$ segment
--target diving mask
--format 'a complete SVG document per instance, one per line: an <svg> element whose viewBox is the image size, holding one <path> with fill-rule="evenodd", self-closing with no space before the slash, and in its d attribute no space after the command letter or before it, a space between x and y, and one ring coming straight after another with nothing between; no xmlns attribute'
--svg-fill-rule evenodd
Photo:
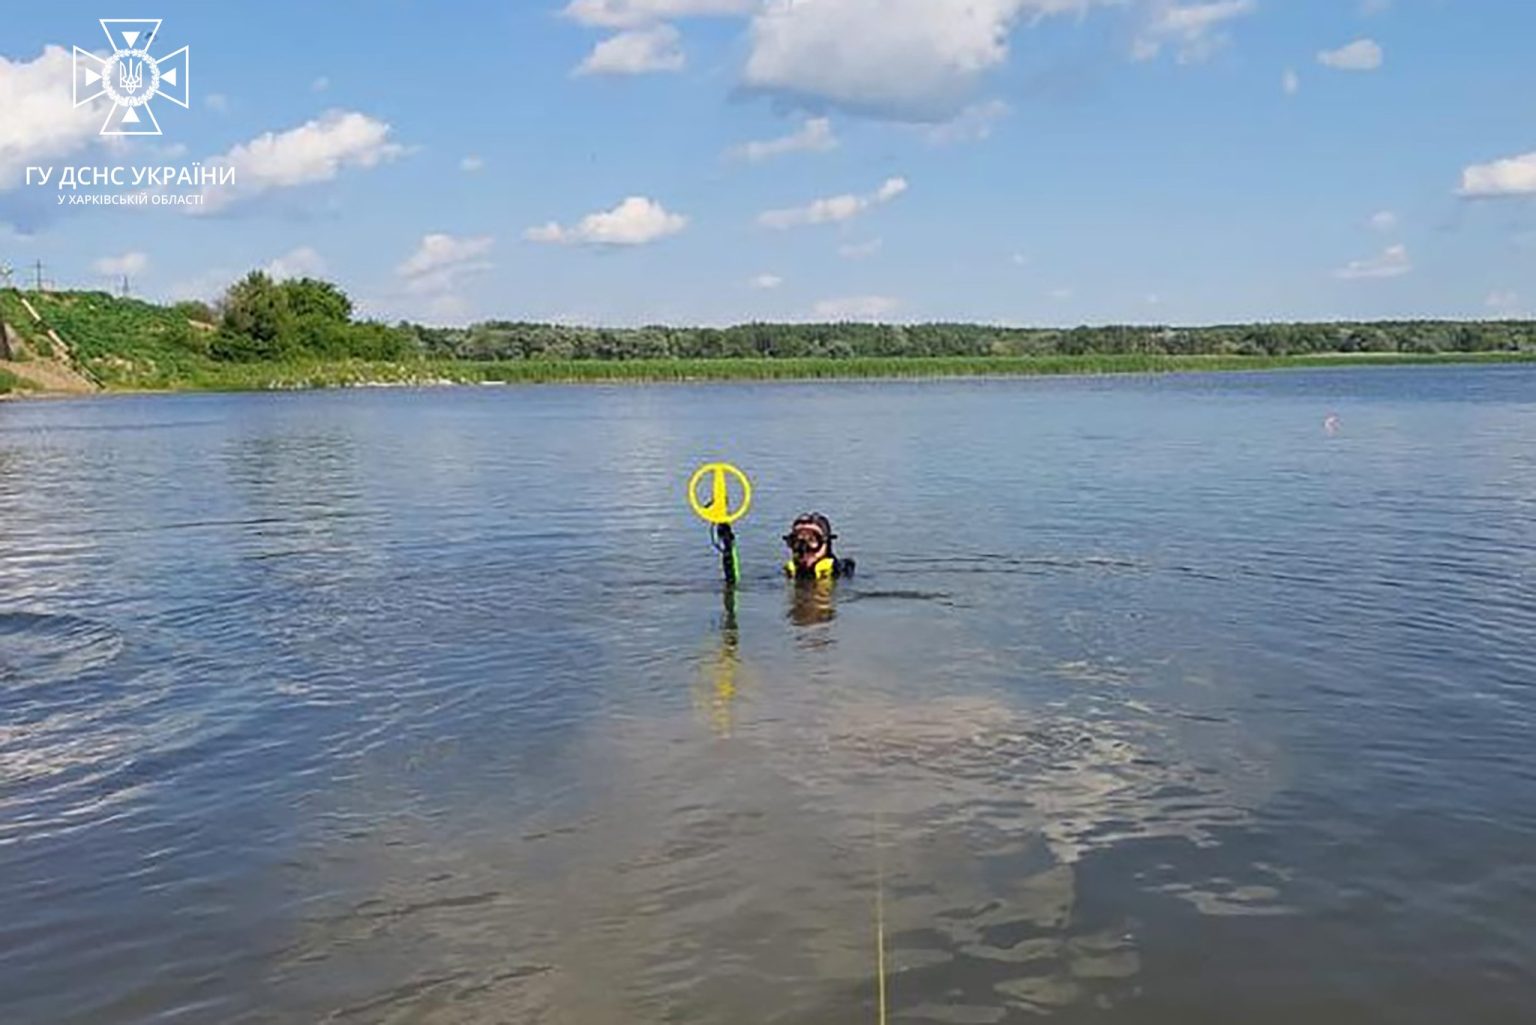
<svg viewBox="0 0 1536 1025"><path fill-rule="evenodd" d="M827 546L829 540L818 531L801 529L783 536L783 540L795 555L801 557L820 551Z"/></svg>

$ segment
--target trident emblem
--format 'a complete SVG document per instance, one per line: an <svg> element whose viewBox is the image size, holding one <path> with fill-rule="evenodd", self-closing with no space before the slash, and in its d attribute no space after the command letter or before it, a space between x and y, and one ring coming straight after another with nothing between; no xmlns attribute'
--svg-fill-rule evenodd
<svg viewBox="0 0 1536 1025"><path fill-rule="evenodd" d="M143 61L122 61L119 65L119 82L122 89L129 94L136 92L141 86L143 82Z"/></svg>

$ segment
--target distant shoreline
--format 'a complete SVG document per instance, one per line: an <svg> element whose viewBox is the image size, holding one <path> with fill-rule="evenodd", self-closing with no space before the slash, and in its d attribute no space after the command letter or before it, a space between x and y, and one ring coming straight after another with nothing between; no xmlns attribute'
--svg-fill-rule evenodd
<svg viewBox="0 0 1536 1025"><path fill-rule="evenodd" d="M531 384L882 380L899 380L1261 371L1372 366L1410 366L1536 363L1536 352L1432 354L1341 353L1288 356L1106 355L1017 357L918 357L512 361L473 361L431 360L396 362L340 361L287 364L244 363L223 365L163 388L108 386L102 390L68 397L138 394ZM61 393L39 390L13 390L4 398L67 397Z"/></svg>
<svg viewBox="0 0 1536 1025"><path fill-rule="evenodd" d="M991 327L977 324L753 323L718 329L694 327L593 328L501 320L450 329L355 320L351 300L337 285L311 278L275 280L254 271L229 287L216 308L198 301L166 306L100 292L0 290L0 393L23 394L284 390L344 387L611 382L862 380L1249 371L1357 365L1428 365L1536 360L1536 322L1400 322L1237 325L1211 328L1091 327L1056 329Z"/></svg>

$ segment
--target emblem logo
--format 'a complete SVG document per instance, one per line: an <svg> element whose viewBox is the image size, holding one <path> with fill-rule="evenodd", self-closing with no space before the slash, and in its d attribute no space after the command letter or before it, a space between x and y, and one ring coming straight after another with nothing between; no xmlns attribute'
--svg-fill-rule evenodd
<svg viewBox="0 0 1536 1025"><path fill-rule="evenodd" d="M81 107L104 96L113 102L100 132L104 136L157 136L163 134L151 106L151 100L161 97L184 108L189 108L189 47L185 46L157 58L151 55L150 48L158 35L162 19L99 19L112 50L112 55L103 59L75 45L73 53L73 94L75 107Z"/></svg>

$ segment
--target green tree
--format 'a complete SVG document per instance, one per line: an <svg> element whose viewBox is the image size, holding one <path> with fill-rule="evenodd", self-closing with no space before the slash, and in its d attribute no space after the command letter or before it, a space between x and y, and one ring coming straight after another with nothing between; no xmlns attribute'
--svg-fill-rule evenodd
<svg viewBox="0 0 1536 1025"><path fill-rule="evenodd" d="M221 338L214 346L215 354L223 358L242 360L282 358L291 347L295 326L295 320L284 293L265 272L253 271L228 289L222 301Z"/></svg>
<svg viewBox="0 0 1536 1025"><path fill-rule="evenodd" d="M353 303L343 290L333 283L307 277L285 281L277 286L294 318L314 317L324 320L343 323L350 322L353 314Z"/></svg>

